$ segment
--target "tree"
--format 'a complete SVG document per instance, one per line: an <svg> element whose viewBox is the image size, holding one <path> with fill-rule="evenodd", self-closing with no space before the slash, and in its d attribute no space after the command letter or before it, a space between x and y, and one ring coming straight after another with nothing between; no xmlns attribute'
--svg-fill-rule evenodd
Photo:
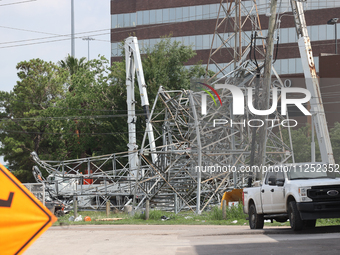
<svg viewBox="0 0 340 255"><path fill-rule="evenodd" d="M55 107L49 109L50 116L55 116L60 119L54 120L52 126L54 132L59 134L59 139L63 144L59 147L64 149L58 152L58 159L77 158L101 154L113 153L119 144L119 139L124 131L117 129L123 125L115 125L118 123L115 108L114 99L116 96L109 77L108 76L108 62L104 57L89 61L85 67L78 68L76 72L71 75L68 81L72 86L72 90L67 93L63 99L58 101Z"/></svg>
<svg viewBox="0 0 340 255"><path fill-rule="evenodd" d="M67 74L64 70L53 64L39 59L31 59L33 60L20 62L17 66L19 80L13 90L13 92L1 92L0 102L5 111L2 115L0 126L1 133L0 135L2 146L0 149L0 153L5 156L5 160L9 162L10 168L14 170L14 174L22 181L33 181L31 170L34 163L30 158L30 154L33 150L40 154L49 153L50 151L49 146L52 145L45 132L49 127L49 123L44 120L46 110L50 107L65 94L65 83Z"/></svg>
<svg viewBox="0 0 340 255"><path fill-rule="evenodd" d="M71 76L76 73L79 69L86 69L88 65L88 63L84 61L87 59L85 57L78 59L72 56L68 55L65 59L58 62L59 65L63 68L68 70Z"/></svg>
<svg viewBox="0 0 340 255"><path fill-rule="evenodd" d="M300 162L310 162L311 160L311 128L309 124L306 125L296 129L291 129L291 135L292 139L295 162L299 163ZM316 161L319 162L321 161L321 157L317 140L316 136L315 139L315 145L316 157ZM289 138L288 129L284 128L282 132L283 134L283 138L285 143L289 145Z"/></svg>
<svg viewBox="0 0 340 255"><path fill-rule="evenodd" d="M78 59L72 56L68 55L65 59L58 62L59 66L69 72L69 84L68 89L70 92L74 89L73 85L71 81L73 75L77 74L78 72L84 70L89 69L89 62L86 62L86 58L85 57Z"/></svg>

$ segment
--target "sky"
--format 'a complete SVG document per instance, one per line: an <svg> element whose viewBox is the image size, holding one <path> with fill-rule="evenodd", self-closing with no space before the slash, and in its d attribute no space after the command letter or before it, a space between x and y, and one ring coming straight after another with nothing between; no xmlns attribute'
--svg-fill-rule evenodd
<svg viewBox="0 0 340 255"><path fill-rule="evenodd" d="M19 62L37 58L47 61L57 62L67 57L71 52L71 42L70 38L71 28L71 0L0 0L0 90L5 91L12 91L18 79L16 66ZM90 59L96 58L99 54L109 59L111 50L110 43L110 0L74 0L75 34L75 55L77 58L88 57L88 41L81 39L85 37L90 37L94 39L89 42L90 48ZM4 164L3 158L0 156L0 163Z"/></svg>

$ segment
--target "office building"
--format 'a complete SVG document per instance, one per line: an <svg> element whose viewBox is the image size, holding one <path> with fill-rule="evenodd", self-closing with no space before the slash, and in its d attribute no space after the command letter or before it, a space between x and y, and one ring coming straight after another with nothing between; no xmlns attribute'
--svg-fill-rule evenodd
<svg viewBox="0 0 340 255"><path fill-rule="evenodd" d="M187 45L192 45L197 52L197 56L187 64L193 64L200 60L205 64L207 63L219 8L220 4L220 0L189 0L185 1L173 0L164 1L154 0L111 0L111 23L112 61L120 59L120 54L119 43L127 37L131 35L136 35L141 45L150 46L154 45L161 36L172 34L173 40L177 40L182 42ZM308 27L309 35L311 39L317 70L319 69L318 60L320 53L335 53L335 25L328 25L327 21L331 19L340 16L340 1L332 0L309 0L304 5L306 19ZM302 68L298 48L294 20L290 13L291 9L289 0L278 1L278 11L280 14L280 27L279 31L280 39L280 43L277 62L274 64L279 74L297 74L302 73ZM268 24L268 14L270 10L270 0L257 0L257 7L262 29L265 35ZM250 10L253 1L247 1L241 0L242 8ZM340 34L340 26L337 26L338 34ZM245 31L246 34L250 35L252 31ZM228 1L225 0L225 6L229 6ZM216 47L219 46L216 39Z"/></svg>

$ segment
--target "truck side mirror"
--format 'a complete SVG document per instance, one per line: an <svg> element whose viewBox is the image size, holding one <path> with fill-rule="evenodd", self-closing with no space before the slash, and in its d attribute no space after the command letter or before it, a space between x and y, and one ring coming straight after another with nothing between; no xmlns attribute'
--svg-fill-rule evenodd
<svg viewBox="0 0 340 255"><path fill-rule="evenodd" d="M249 177L248 180L248 187L252 187L252 177Z"/></svg>
<svg viewBox="0 0 340 255"><path fill-rule="evenodd" d="M281 187L285 185L284 184L285 180L283 179L277 179L276 181L276 185Z"/></svg>
<svg viewBox="0 0 340 255"><path fill-rule="evenodd" d="M276 180L277 182L276 177L272 176L273 177L269 177L268 182L269 185L271 186L275 186L276 184Z"/></svg>

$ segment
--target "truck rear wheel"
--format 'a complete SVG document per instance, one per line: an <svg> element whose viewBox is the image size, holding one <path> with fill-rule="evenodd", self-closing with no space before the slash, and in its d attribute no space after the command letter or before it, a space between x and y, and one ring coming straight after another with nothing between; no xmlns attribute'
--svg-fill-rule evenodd
<svg viewBox="0 0 340 255"><path fill-rule="evenodd" d="M291 228L295 231L297 231L302 230L302 229L304 225L304 221L301 219L300 214L297 208L296 202L294 201L290 201L289 203L289 207L288 211L290 224Z"/></svg>
<svg viewBox="0 0 340 255"><path fill-rule="evenodd" d="M253 204L251 204L249 208L249 224L251 229L263 229L264 222L264 218L263 215L259 214L257 214L255 205Z"/></svg>

